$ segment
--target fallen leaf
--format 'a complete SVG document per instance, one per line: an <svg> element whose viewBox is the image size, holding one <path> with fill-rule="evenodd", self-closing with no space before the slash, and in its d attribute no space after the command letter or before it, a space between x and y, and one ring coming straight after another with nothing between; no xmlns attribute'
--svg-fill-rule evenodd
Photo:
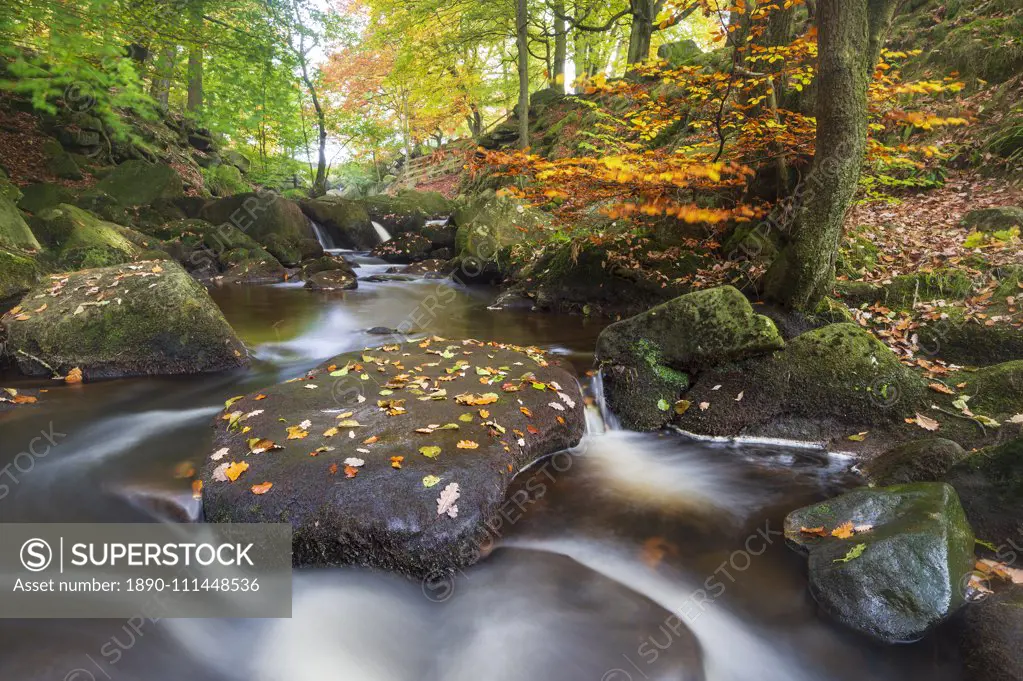
<svg viewBox="0 0 1023 681"><path fill-rule="evenodd" d="M249 464L246 462L233 462L228 465L224 471L224 475L232 482L237 480L239 476L249 468Z"/></svg>
<svg viewBox="0 0 1023 681"><path fill-rule="evenodd" d="M442 450L439 446L424 446L419 448L419 452L423 455L429 458L437 458L440 454Z"/></svg>
<svg viewBox="0 0 1023 681"><path fill-rule="evenodd" d="M527 417L532 417L532 413L527 407L523 406L521 407L520 408L520 412L526 416ZM483 417L486 418L488 417Z"/></svg>
<svg viewBox="0 0 1023 681"><path fill-rule="evenodd" d="M334 437L340 430L336 427L332 427L323 432L323 436L327 438Z"/></svg>
<svg viewBox="0 0 1023 681"><path fill-rule="evenodd" d="M245 398L242 396L237 396L229 399L225 401L225 410L230 408L233 404Z"/></svg>
<svg viewBox="0 0 1023 681"><path fill-rule="evenodd" d="M404 460L405 456L391 456L390 461L391 467L397 469L402 469L402 463Z"/></svg>
<svg viewBox="0 0 1023 681"><path fill-rule="evenodd" d="M859 433L848 436L847 439L851 441L860 442L864 441L869 433L869 431L864 431Z"/></svg>
<svg viewBox="0 0 1023 681"><path fill-rule="evenodd" d="M457 443L456 447L460 449L477 449L479 445L475 442L470 440L461 440Z"/></svg>
<svg viewBox="0 0 1023 681"><path fill-rule="evenodd" d="M267 395L263 394L259 394L253 399L257 401L258 401L267 399Z"/></svg>
<svg viewBox="0 0 1023 681"><path fill-rule="evenodd" d="M948 395L953 395L956 393L954 391L943 384L934 382L928 384L928 387L933 391Z"/></svg>
<svg viewBox="0 0 1023 681"><path fill-rule="evenodd" d="M437 500L438 507L437 511L438 515L447 515L451 518L456 518L458 514L458 509L456 502L460 496L460 489L458 483L450 483L443 490Z"/></svg>
<svg viewBox="0 0 1023 681"><path fill-rule="evenodd" d="M734 399L734 401L738 402L742 401L742 400L744 396L744 391L741 391Z"/></svg>
<svg viewBox="0 0 1023 681"><path fill-rule="evenodd" d="M64 379L65 383L70 384L77 384L83 382L83 377L81 369L76 367L69 371L67 375Z"/></svg>
<svg viewBox="0 0 1023 681"><path fill-rule="evenodd" d="M813 528L801 527L799 532L806 534L823 537L827 537L827 532L823 526Z"/></svg>
<svg viewBox="0 0 1023 681"><path fill-rule="evenodd" d="M263 482L263 483L251 486L252 493L256 495L262 495L268 492L272 488L273 484L272 482Z"/></svg>
<svg viewBox="0 0 1023 681"><path fill-rule="evenodd" d="M201 499L201 494L203 487L203 480L194 480L191 485L192 487L192 493L193 499Z"/></svg>
<svg viewBox="0 0 1023 681"><path fill-rule="evenodd" d="M422 480L423 487L430 488L436 485L441 481L440 477L432 475L427 475Z"/></svg>
<svg viewBox="0 0 1023 681"><path fill-rule="evenodd" d="M854 532L853 522L849 521L832 530L831 535L840 539L846 539L852 537Z"/></svg>
<svg viewBox="0 0 1023 681"><path fill-rule="evenodd" d="M356 477L359 471L358 467L355 467L350 465L346 465L344 469L345 476L350 479Z"/></svg>
<svg viewBox="0 0 1023 681"><path fill-rule="evenodd" d="M290 440L303 439L307 437L309 433L303 429L302 424L297 426L289 426L287 429L288 436L287 439Z"/></svg>
<svg viewBox="0 0 1023 681"><path fill-rule="evenodd" d="M372 444L378 441L379 440L378 436L371 436L363 441L363 444Z"/></svg>
<svg viewBox="0 0 1023 681"><path fill-rule="evenodd" d="M929 431L937 431L940 426L939 422L935 420L918 413L916 413L915 423L922 428Z"/></svg>
<svg viewBox="0 0 1023 681"><path fill-rule="evenodd" d="M214 461L218 461L229 453L229 448L225 447L218 450L212 454L210 458Z"/></svg>
<svg viewBox="0 0 1023 681"><path fill-rule="evenodd" d="M698 405L701 411L705 411L711 407L709 406L711 406L709 402L702 402Z"/></svg>
<svg viewBox="0 0 1023 681"><path fill-rule="evenodd" d="M838 559L836 559L832 562L839 563L847 563L861 556L864 552L866 548L866 544L858 544L849 550L845 557Z"/></svg>
<svg viewBox="0 0 1023 681"><path fill-rule="evenodd" d="M337 463L331 463L328 469L328 473L332 476L336 474L338 470L338 466Z"/></svg>

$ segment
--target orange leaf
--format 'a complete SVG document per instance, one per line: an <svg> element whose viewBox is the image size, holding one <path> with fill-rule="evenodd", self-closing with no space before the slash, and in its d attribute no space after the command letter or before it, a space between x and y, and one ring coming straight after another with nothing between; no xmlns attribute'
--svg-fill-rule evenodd
<svg viewBox="0 0 1023 681"><path fill-rule="evenodd" d="M953 390L942 384L936 382L932 382L927 386L931 389L937 392L948 395L954 395L955 393Z"/></svg>
<svg viewBox="0 0 1023 681"><path fill-rule="evenodd" d="M358 468L349 465L345 465L344 471L346 478L355 478L358 473Z"/></svg>
<svg viewBox="0 0 1023 681"><path fill-rule="evenodd" d="M823 537L827 536L824 526L820 527L811 528L803 527L800 528L801 533Z"/></svg>
<svg viewBox="0 0 1023 681"><path fill-rule="evenodd" d="M65 376L64 381L68 384L76 384L81 383L83 379L82 372L80 368L75 367L68 372L67 376Z"/></svg>
<svg viewBox="0 0 1023 681"><path fill-rule="evenodd" d="M368 438L363 441L363 444L372 444L378 441L378 436L373 436Z"/></svg>
<svg viewBox="0 0 1023 681"><path fill-rule="evenodd" d="M12 402L15 404L33 404L37 402L37 398L33 396L22 395L18 395L12 398Z"/></svg>
<svg viewBox="0 0 1023 681"><path fill-rule="evenodd" d="M523 406L521 407L520 408L520 412L524 414L524 415L528 417L532 417L532 413L527 407Z"/></svg>
<svg viewBox="0 0 1023 681"><path fill-rule="evenodd" d="M841 539L846 539L852 537L854 528L853 524L851 521L844 523L836 528L831 532L832 536Z"/></svg>
<svg viewBox="0 0 1023 681"><path fill-rule="evenodd" d="M398 469L402 469L402 463L405 457L403 456L390 456L390 461L392 468Z"/></svg>
<svg viewBox="0 0 1023 681"><path fill-rule="evenodd" d="M273 484L272 482L265 482L260 484L254 485L251 488L252 493L256 495L262 495L269 491L272 488Z"/></svg>
<svg viewBox="0 0 1023 681"><path fill-rule="evenodd" d="M337 463L333 463L329 466L328 471L329 475L334 475L338 472L338 467Z"/></svg>
<svg viewBox="0 0 1023 681"><path fill-rule="evenodd" d="M203 480L194 480L191 484L192 488L192 492L193 498L197 500L201 498L201 494L203 487Z"/></svg>
<svg viewBox="0 0 1023 681"><path fill-rule="evenodd" d="M484 409L480 409L478 412L480 417L484 419L488 419L490 417L490 413L488 410Z"/></svg>
<svg viewBox="0 0 1023 681"><path fill-rule="evenodd" d="M257 401L262 400L267 399L267 395L263 394L259 394L253 399Z"/></svg>

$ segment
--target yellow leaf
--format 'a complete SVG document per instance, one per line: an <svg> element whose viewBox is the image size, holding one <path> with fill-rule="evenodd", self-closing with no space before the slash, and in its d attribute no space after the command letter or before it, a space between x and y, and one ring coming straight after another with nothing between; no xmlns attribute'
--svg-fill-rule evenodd
<svg viewBox="0 0 1023 681"><path fill-rule="evenodd" d="M854 529L853 523L851 521L844 523L831 531L832 536L841 539L846 539L852 537Z"/></svg>
<svg viewBox="0 0 1023 681"><path fill-rule="evenodd" d="M479 446L476 442L469 440L462 440L457 443L457 448L464 449L475 449Z"/></svg>
<svg viewBox="0 0 1023 681"><path fill-rule="evenodd" d="M233 462L223 471L227 478L233 482L237 480L239 476L249 468L249 464L246 462Z"/></svg>

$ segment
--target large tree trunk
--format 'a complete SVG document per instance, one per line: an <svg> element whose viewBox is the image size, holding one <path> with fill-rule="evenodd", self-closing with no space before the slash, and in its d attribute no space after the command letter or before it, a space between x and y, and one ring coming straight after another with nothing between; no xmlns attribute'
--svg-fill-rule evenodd
<svg viewBox="0 0 1023 681"><path fill-rule="evenodd" d="M526 149L529 145L529 72L528 33L528 15L527 0L516 0L516 32L518 71L519 89L518 114L519 120L519 146Z"/></svg>
<svg viewBox="0 0 1023 681"><path fill-rule="evenodd" d="M187 112L197 113L202 109L203 95L203 0L193 0L191 7L191 12L189 29L194 41L189 51L187 73Z"/></svg>
<svg viewBox="0 0 1023 681"><path fill-rule="evenodd" d="M640 63L648 59L650 52L655 20L661 4L658 0L630 0L630 6L632 18L629 46L627 61L629 65Z"/></svg>
<svg viewBox="0 0 1023 681"><path fill-rule="evenodd" d="M813 164L802 195L806 201L797 208L790 241L765 275L765 294L791 308L806 311L813 310L827 293L834 280L835 261L845 215L853 199L865 154L867 131L867 88L893 17L896 0L820 0L817 10L819 38L819 58L816 149Z"/></svg>
<svg viewBox="0 0 1023 681"><path fill-rule="evenodd" d="M553 65L551 76L551 87L563 93L567 91L566 72L568 39L567 34L567 23L562 17L565 13L564 0L556 0L554 4L555 17L554 24L555 35L554 39L555 43Z"/></svg>

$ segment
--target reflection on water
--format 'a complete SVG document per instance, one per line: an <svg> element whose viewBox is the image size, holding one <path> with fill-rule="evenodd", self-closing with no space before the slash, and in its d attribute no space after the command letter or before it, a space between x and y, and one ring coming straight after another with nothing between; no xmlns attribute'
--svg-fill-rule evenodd
<svg viewBox="0 0 1023 681"><path fill-rule="evenodd" d="M421 583L359 569L296 570L294 618L275 621L146 621L0 622L0 679L167 681L325 681L525 679L624 681L646 679L831 681L959 678L956 664L934 640L898 648L877 647L821 618L806 593L802 559L787 549L778 534L786 511L855 485L845 460L802 448L697 442L680 435L604 432L597 408L590 413L591 433L575 451L536 464L519 475L492 535L492 553L476 567ZM146 498L188 496L188 480L174 478L177 465L208 455L212 436L208 420L228 398L296 375L337 353L388 340L366 332L377 325L456 338L465 336L542 346L563 356L579 373L589 368L599 324L581 318L487 310L495 291L461 289L445 281L362 283L356 292L315 294L295 286L217 288L212 293L257 359L250 369L217 376L112 381L81 386L51 385L38 406L0 414L0 466L7 466L41 432L49 430L56 444L26 464L0 502L0 521L143 521L154 517ZM358 271L362 278L384 267L368 261Z"/></svg>

